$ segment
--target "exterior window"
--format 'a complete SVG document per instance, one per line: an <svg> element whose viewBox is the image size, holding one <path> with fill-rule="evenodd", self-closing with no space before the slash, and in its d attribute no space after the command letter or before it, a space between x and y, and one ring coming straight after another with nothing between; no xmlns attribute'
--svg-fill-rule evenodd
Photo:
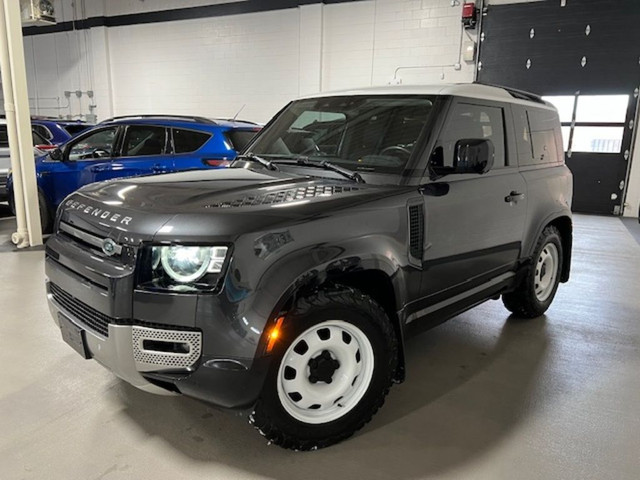
<svg viewBox="0 0 640 480"><path fill-rule="evenodd" d="M242 151L248 144L253 138L259 130L257 129L255 130L233 130L227 131L225 135L230 143L231 148L237 151Z"/></svg>
<svg viewBox="0 0 640 480"><path fill-rule="evenodd" d="M562 124L563 148L570 156L571 152L606 153L620 153L622 148L622 140L629 101L629 95L576 95L574 96L546 96L542 98L553 104L559 111ZM571 112L570 116L566 112Z"/></svg>
<svg viewBox="0 0 640 480"><path fill-rule="evenodd" d="M74 136L79 133L91 127L91 125L83 124L69 124L67 125L63 125L62 127L72 136Z"/></svg>
<svg viewBox="0 0 640 480"><path fill-rule="evenodd" d="M9 147L8 136L7 126L5 125L0 125L0 148L7 148Z"/></svg>
<svg viewBox="0 0 640 480"><path fill-rule="evenodd" d="M523 166L533 164L533 149L531 139L531 134L527 112L523 106L517 105L512 105L512 110L514 118L514 123L518 154L519 165Z"/></svg>
<svg viewBox="0 0 640 480"><path fill-rule="evenodd" d="M520 105L513 105L512 109L514 116L514 126L516 130L516 137L519 162L520 166L554 163L560 162L559 150L563 143L562 134L558 132L556 115L552 110L540 108L526 108Z"/></svg>
<svg viewBox="0 0 640 480"><path fill-rule="evenodd" d="M41 125L32 125L32 130L36 131L39 134L46 139L49 140L53 137L50 131L45 127ZM45 142L40 142L43 143L47 143Z"/></svg>
<svg viewBox="0 0 640 480"><path fill-rule="evenodd" d="M347 95L315 99L305 99L292 102L262 134L252 146L252 151L259 156L277 161L293 161L302 157L316 162L325 161L353 170L381 173L401 174L431 116L434 97L423 95Z"/></svg>
<svg viewBox="0 0 640 480"><path fill-rule="evenodd" d="M164 153L165 149L166 137L165 128L154 126L141 125L139 126L128 126L124 140L122 156L143 156L160 155Z"/></svg>
<svg viewBox="0 0 640 480"><path fill-rule="evenodd" d="M572 146L572 152L619 153L621 150L624 127L592 126L576 126L574 130Z"/></svg>
<svg viewBox="0 0 640 480"><path fill-rule="evenodd" d="M459 103L454 108L448 119L440 139L440 145L443 149L443 166L453 166L456 143L462 139L486 139L491 141L495 149L494 168L505 166L505 144L503 114L502 109L498 107L465 104ZM523 137L526 132L522 132Z"/></svg>
<svg viewBox="0 0 640 480"><path fill-rule="evenodd" d="M173 134L174 152L178 154L181 153L188 153L193 152L201 148L212 135L208 133L179 129L173 129Z"/></svg>
<svg viewBox="0 0 640 480"><path fill-rule="evenodd" d="M533 164L539 164L556 163L559 161L558 150L560 142L556 143L555 129L558 127L555 112L545 109L538 109L532 108L527 110L531 135L533 155Z"/></svg>
<svg viewBox="0 0 640 480"><path fill-rule="evenodd" d="M115 136L117 131L117 127L112 127L95 132L74 143L69 150L69 160L77 160L110 157L112 153Z"/></svg>
<svg viewBox="0 0 640 480"><path fill-rule="evenodd" d="M39 132L34 129L33 131L32 129L32 134L33 146L40 145L45 145L50 143L49 141L42 136Z"/></svg>

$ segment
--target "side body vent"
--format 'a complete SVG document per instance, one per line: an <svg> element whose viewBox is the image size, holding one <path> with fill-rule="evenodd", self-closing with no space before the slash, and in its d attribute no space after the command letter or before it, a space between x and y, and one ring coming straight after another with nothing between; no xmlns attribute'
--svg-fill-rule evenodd
<svg viewBox="0 0 640 480"><path fill-rule="evenodd" d="M409 205L409 253L411 257L421 263L423 254L424 236L424 219L423 204Z"/></svg>

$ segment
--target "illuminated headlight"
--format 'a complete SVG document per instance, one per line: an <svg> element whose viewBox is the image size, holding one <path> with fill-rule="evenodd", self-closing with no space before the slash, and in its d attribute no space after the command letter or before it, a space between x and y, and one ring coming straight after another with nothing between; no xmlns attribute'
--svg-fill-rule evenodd
<svg viewBox="0 0 640 480"><path fill-rule="evenodd" d="M151 250L150 260L152 284L156 287L177 290L183 290L187 287L192 287L198 290L206 290L215 287L223 269L228 252L228 246L153 246Z"/></svg>

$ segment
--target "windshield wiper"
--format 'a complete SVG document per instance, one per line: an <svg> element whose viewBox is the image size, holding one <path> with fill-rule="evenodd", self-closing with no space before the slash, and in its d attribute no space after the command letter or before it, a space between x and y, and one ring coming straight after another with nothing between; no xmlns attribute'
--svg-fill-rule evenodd
<svg viewBox="0 0 640 480"><path fill-rule="evenodd" d="M256 155L251 152L247 152L246 154L238 155L235 159L245 159L257 162L264 166L270 170L278 170L278 168L272 161L268 160Z"/></svg>
<svg viewBox="0 0 640 480"><path fill-rule="evenodd" d="M298 157L295 161L296 164L303 166L316 168L320 168L332 171L337 173L357 183L366 183L364 179L358 172L354 172L348 169L334 164L327 161L315 162L310 161L308 157Z"/></svg>

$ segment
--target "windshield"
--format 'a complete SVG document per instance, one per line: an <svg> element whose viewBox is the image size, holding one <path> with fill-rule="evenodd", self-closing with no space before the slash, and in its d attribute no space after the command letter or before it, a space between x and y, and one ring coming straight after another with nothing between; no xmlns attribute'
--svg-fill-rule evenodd
<svg viewBox="0 0 640 480"><path fill-rule="evenodd" d="M257 140L250 148L251 152L264 158L273 160L305 157L312 160L331 162L355 171L401 174L432 111L434 96L416 95L370 96L358 95L299 100L289 105Z"/></svg>

